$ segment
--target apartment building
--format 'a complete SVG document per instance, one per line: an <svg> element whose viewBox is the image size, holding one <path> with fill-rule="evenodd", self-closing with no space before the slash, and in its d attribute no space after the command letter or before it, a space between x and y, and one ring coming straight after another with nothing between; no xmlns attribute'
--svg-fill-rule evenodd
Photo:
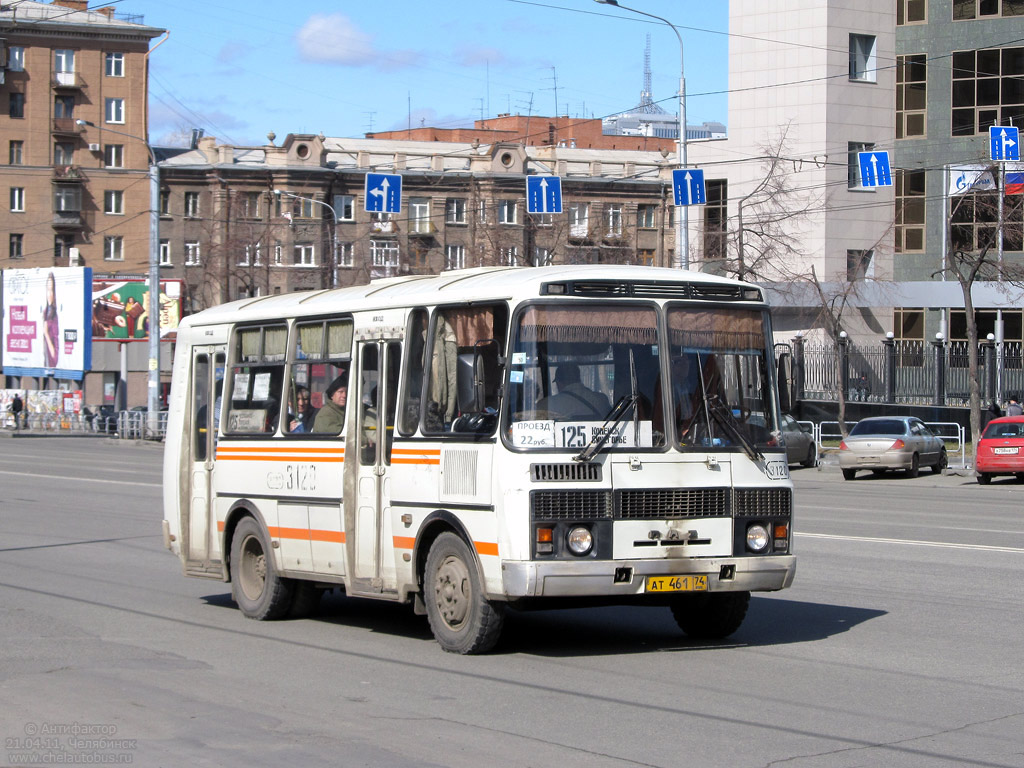
<svg viewBox="0 0 1024 768"><path fill-rule="evenodd" d="M89 12L85 0L58 0L52 4L21 2L0 7L0 44L2 48L0 94L0 197L0 227L7 241L0 244L0 262L4 268L67 265L74 248L81 264L100 272L144 271L148 250L147 137L147 55L151 40L164 32L133 19L118 18L111 7Z"/></svg>

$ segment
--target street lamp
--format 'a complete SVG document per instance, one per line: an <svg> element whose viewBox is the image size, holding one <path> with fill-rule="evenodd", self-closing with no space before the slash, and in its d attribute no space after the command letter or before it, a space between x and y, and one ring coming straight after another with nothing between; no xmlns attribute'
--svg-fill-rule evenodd
<svg viewBox="0 0 1024 768"><path fill-rule="evenodd" d="M324 207L331 211L333 217L334 223L331 233L331 248L332 252L331 263L331 283L332 287L337 287L337 227L338 217L335 209L329 204L314 198L306 197L275 188L273 192L277 197L284 196L300 200L304 200Z"/></svg>
<svg viewBox="0 0 1024 768"><path fill-rule="evenodd" d="M146 148L149 156L150 203L149 276L149 343L147 417L147 430L149 435L154 437L158 434L159 418L160 358L159 253L159 168L154 152L148 141L141 137L102 126L101 130L142 142ZM79 126L99 127L89 121L78 119L75 124Z"/></svg>
<svg viewBox="0 0 1024 768"><path fill-rule="evenodd" d="M677 144L678 162L680 168L685 168L687 164L686 114L684 61L684 50L682 38L677 28L665 18L633 8L622 5L616 0L595 0L596 2L613 6L661 21L670 27L677 37L680 48L680 81L678 95L678 125L679 136ZM688 246L688 206L679 206L680 210L675 222L676 250L675 267L682 269L689 269Z"/></svg>

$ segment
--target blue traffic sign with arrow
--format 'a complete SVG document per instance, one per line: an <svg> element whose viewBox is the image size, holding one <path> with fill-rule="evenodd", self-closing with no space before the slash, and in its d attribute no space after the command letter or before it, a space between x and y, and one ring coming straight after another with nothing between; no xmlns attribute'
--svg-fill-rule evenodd
<svg viewBox="0 0 1024 768"><path fill-rule="evenodd" d="M365 179L365 211L372 212L401 213L402 176L397 174L367 173Z"/></svg>
<svg viewBox="0 0 1024 768"><path fill-rule="evenodd" d="M562 213L561 179L557 176L527 176L526 183L527 211L532 214Z"/></svg>
<svg viewBox="0 0 1024 768"><path fill-rule="evenodd" d="M990 126L989 132L990 140L990 156L992 160L1003 161L1020 161L1019 128L1012 126Z"/></svg>
<svg viewBox="0 0 1024 768"><path fill-rule="evenodd" d="M870 152L859 152L858 157L861 181L861 186L869 188L884 186L893 186L892 174L888 152Z"/></svg>
<svg viewBox="0 0 1024 768"><path fill-rule="evenodd" d="M706 193L704 177L704 171L700 169L678 169L672 171L673 181L674 205L679 206L686 206L706 203Z"/></svg>

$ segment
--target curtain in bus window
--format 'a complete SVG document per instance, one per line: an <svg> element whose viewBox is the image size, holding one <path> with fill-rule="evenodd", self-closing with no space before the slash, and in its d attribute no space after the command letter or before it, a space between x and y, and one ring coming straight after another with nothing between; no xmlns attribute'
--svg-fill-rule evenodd
<svg viewBox="0 0 1024 768"><path fill-rule="evenodd" d="M431 385L427 416L427 428L432 431L439 431L448 427L454 418L457 402L457 364L458 346L457 337L454 329L444 316L439 314L436 320L431 355Z"/></svg>
<svg viewBox="0 0 1024 768"><path fill-rule="evenodd" d="M598 318L592 309L578 310L570 308L532 307L523 314L520 326L519 336L522 341L533 342L624 344L656 344L656 330L652 323L651 311L622 308L603 307Z"/></svg>
<svg viewBox="0 0 1024 768"><path fill-rule="evenodd" d="M707 310L688 309L668 312L669 343L674 347L678 346L691 350L717 350L721 351L763 349L765 345L762 314L758 311Z"/></svg>

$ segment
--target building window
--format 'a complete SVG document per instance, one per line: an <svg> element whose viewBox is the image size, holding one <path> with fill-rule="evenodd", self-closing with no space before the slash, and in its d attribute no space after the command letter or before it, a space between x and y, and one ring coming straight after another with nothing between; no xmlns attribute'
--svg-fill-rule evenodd
<svg viewBox="0 0 1024 768"><path fill-rule="evenodd" d="M1024 4L1017 0L953 0L952 19L956 21L997 16L1011 17L1016 16L1024 16Z"/></svg>
<svg viewBox="0 0 1024 768"><path fill-rule="evenodd" d="M727 255L726 251L727 237L727 180L708 180L706 184L706 203L703 211L704 223L703 241L704 259L709 260L724 260Z"/></svg>
<svg viewBox="0 0 1024 768"><path fill-rule="evenodd" d="M979 191L950 198L950 228L951 246L955 251L973 252L997 247L999 195L997 191ZM1003 211L1003 246L1005 251L1022 251L1022 210L1020 196L1014 196L1013 204L1009 195Z"/></svg>
<svg viewBox="0 0 1024 768"><path fill-rule="evenodd" d="M273 250L273 262L275 266L283 266L283 247L281 243L275 242Z"/></svg>
<svg viewBox="0 0 1024 768"><path fill-rule="evenodd" d="M510 247L502 247L498 249L499 254L500 264L504 266L519 266L518 249L515 245Z"/></svg>
<svg viewBox="0 0 1024 768"><path fill-rule="evenodd" d="M1024 125L1024 47L954 52L952 59L952 136L969 136L988 132L989 127L995 125Z"/></svg>
<svg viewBox="0 0 1024 768"><path fill-rule="evenodd" d="M536 213L534 214L528 214L530 220L535 227L541 228L552 227L554 222L553 214L549 213Z"/></svg>
<svg viewBox="0 0 1024 768"><path fill-rule="evenodd" d="M874 187L864 187L861 178L859 160L859 153L870 151L874 148L874 143L854 142L848 142L848 188L853 189L874 191Z"/></svg>
<svg viewBox="0 0 1024 768"><path fill-rule="evenodd" d="M125 122L124 115L124 99L120 98L105 98L105 122L111 124L122 124Z"/></svg>
<svg viewBox="0 0 1024 768"><path fill-rule="evenodd" d="M488 220L488 208L485 200L482 199L477 202L478 214L478 219L481 224L486 224Z"/></svg>
<svg viewBox="0 0 1024 768"><path fill-rule="evenodd" d="M12 187L10 190L10 210L13 212L25 212L25 189L21 187Z"/></svg>
<svg viewBox="0 0 1024 768"><path fill-rule="evenodd" d="M11 233L9 236L9 259L19 259L23 258L23 234Z"/></svg>
<svg viewBox="0 0 1024 768"><path fill-rule="evenodd" d="M104 146L104 165L108 168L122 168L124 165L124 150L123 145L117 144L109 144Z"/></svg>
<svg viewBox="0 0 1024 768"><path fill-rule="evenodd" d="M105 75L109 77L124 77L124 54L121 52L107 52L105 55Z"/></svg>
<svg viewBox="0 0 1024 768"><path fill-rule="evenodd" d="M9 93L9 117L14 118L24 118L25 102L25 94L16 92Z"/></svg>
<svg viewBox="0 0 1024 768"><path fill-rule="evenodd" d="M427 234L431 232L430 209L430 199L425 197L412 197L409 202L410 212L410 231L414 233L423 234Z"/></svg>
<svg viewBox="0 0 1024 768"><path fill-rule="evenodd" d="M504 199L499 201L498 210L499 223L505 225L514 225L518 223L518 206L516 200Z"/></svg>
<svg viewBox="0 0 1024 768"><path fill-rule="evenodd" d="M861 281L874 276L874 263L872 250L847 250L847 280L851 282Z"/></svg>
<svg viewBox="0 0 1024 768"><path fill-rule="evenodd" d="M906 170L897 170L894 178L896 206L895 227L895 253L918 252L924 251L925 211L925 170L910 171Z"/></svg>
<svg viewBox="0 0 1024 768"><path fill-rule="evenodd" d="M75 100L73 96L60 95L54 98L54 118L73 118L74 112Z"/></svg>
<svg viewBox="0 0 1024 768"><path fill-rule="evenodd" d="M315 266L315 256L314 245L310 244L295 244L293 251L293 266Z"/></svg>
<svg viewBox="0 0 1024 768"><path fill-rule="evenodd" d="M448 198L446 201L446 223L452 225L466 225L466 198Z"/></svg>
<svg viewBox="0 0 1024 768"><path fill-rule="evenodd" d="M124 193L119 190L108 190L104 192L104 213L108 214L123 215L124 213L123 199Z"/></svg>
<svg viewBox="0 0 1024 768"><path fill-rule="evenodd" d="M637 227L644 229L652 229L656 227L656 216L657 206L650 204L640 204L637 209Z"/></svg>
<svg viewBox="0 0 1024 768"><path fill-rule="evenodd" d="M354 244L351 242L342 242L337 244L336 263L339 268L352 268L354 265Z"/></svg>
<svg viewBox="0 0 1024 768"><path fill-rule="evenodd" d="M897 56L896 119L896 138L922 137L926 136L926 81L927 71L926 56L922 54Z"/></svg>
<svg viewBox="0 0 1024 768"><path fill-rule="evenodd" d="M622 205L618 204L609 204L605 207L606 227L606 233L608 237L621 237L623 232L622 219Z"/></svg>
<svg viewBox="0 0 1024 768"><path fill-rule="evenodd" d="M166 239L161 239L159 242L159 266L172 266L170 241Z"/></svg>
<svg viewBox="0 0 1024 768"><path fill-rule="evenodd" d="M54 211L58 213L80 213L81 209L81 187L78 185L55 185L54 190Z"/></svg>
<svg viewBox="0 0 1024 768"><path fill-rule="evenodd" d="M66 49L54 49L54 70L58 73L73 73L75 70L75 54L74 50Z"/></svg>
<svg viewBox="0 0 1024 768"><path fill-rule="evenodd" d="M399 246L394 240L371 240L370 245L371 261L373 267L397 268L400 262Z"/></svg>
<svg viewBox="0 0 1024 768"><path fill-rule="evenodd" d="M74 144L63 142L59 142L54 144L54 165L59 166L70 166L73 164L74 150Z"/></svg>
<svg viewBox="0 0 1024 768"><path fill-rule="evenodd" d="M9 165L23 165L23 155L24 143L20 140L13 140L9 142Z"/></svg>
<svg viewBox="0 0 1024 768"><path fill-rule="evenodd" d="M257 220L261 218L261 205L262 193L258 192L245 192L241 194L240 206L241 204L240 218Z"/></svg>
<svg viewBox="0 0 1024 768"><path fill-rule="evenodd" d="M589 230L589 205L586 203L570 203L568 207L569 231L570 237L579 238L584 238L588 236Z"/></svg>
<svg viewBox="0 0 1024 768"><path fill-rule="evenodd" d="M123 238L120 236L104 236L104 259L108 261L124 261L123 244Z"/></svg>
<svg viewBox="0 0 1024 768"><path fill-rule="evenodd" d="M185 243L185 266L197 266L201 264L200 243L197 241L189 241Z"/></svg>
<svg viewBox="0 0 1024 768"><path fill-rule="evenodd" d="M20 72L24 71L24 47L18 46L10 46L8 50L7 70L14 72Z"/></svg>
<svg viewBox="0 0 1024 768"><path fill-rule="evenodd" d="M552 253L550 249L537 246L535 246L533 250L533 264L535 267L550 266L553 262Z"/></svg>
<svg viewBox="0 0 1024 768"><path fill-rule="evenodd" d="M849 77L851 81L876 82L876 36L850 33L849 38Z"/></svg>
<svg viewBox="0 0 1024 768"><path fill-rule="evenodd" d="M894 322L893 327L894 335L897 340L910 341L924 341L925 335L925 318L923 309L916 309L896 307L894 311Z"/></svg>
<svg viewBox="0 0 1024 768"><path fill-rule="evenodd" d="M654 266L656 253L654 249L638 249L637 253L636 264L644 266Z"/></svg>
<svg viewBox="0 0 1024 768"><path fill-rule="evenodd" d="M184 214L186 218L198 218L200 211L200 192L184 192Z"/></svg>
<svg viewBox="0 0 1024 768"><path fill-rule="evenodd" d="M74 246L74 235L55 235L54 242L54 265L61 265L66 264L69 266L77 266L70 261L71 257L71 250Z"/></svg>
<svg viewBox="0 0 1024 768"><path fill-rule="evenodd" d="M356 199L354 195L334 195L334 208L339 221L343 221L350 222L355 220L355 201Z"/></svg>
<svg viewBox="0 0 1024 768"><path fill-rule="evenodd" d="M923 23L927 21L926 10L927 7L926 0L897 0L897 25L900 26L907 24Z"/></svg>
<svg viewBox="0 0 1024 768"><path fill-rule="evenodd" d="M314 203L312 199L298 198L291 198L291 214L293 218L308 219L314 218Z"/></svg>
<svg viewBox="0 0 1024 768"><path fill-rule="evenodd" d="M161 216L169 216L170 189L162 189L159 194L159 212Z"/></svg>
<svg viewBox="0 0 1024 768"><path fill-rule="evenodd" d="M445 249L445 269L452 270L464 269L466 265L465 259L466 257L466 250L464 245L447 245Z"/></svg>

